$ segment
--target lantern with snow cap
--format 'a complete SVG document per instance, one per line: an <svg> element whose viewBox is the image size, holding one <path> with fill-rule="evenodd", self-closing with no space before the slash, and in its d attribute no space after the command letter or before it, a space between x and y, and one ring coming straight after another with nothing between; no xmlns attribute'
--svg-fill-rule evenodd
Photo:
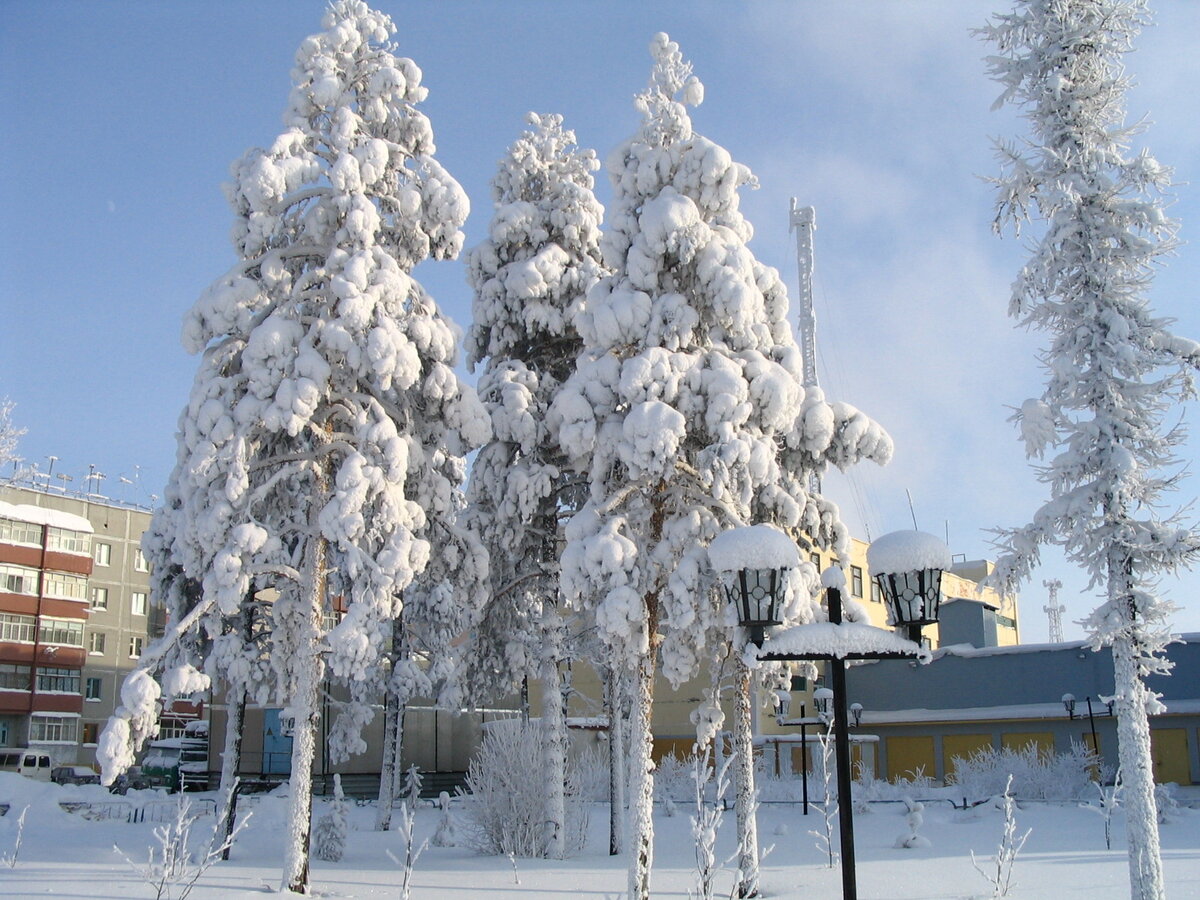
<svg viewBox="0 0 1200 900"><path fill-rule="evenodd" d="M893 625L905 629L911 640L920 643L922 626L937 623L940 610L942 573L952 564L949 549L940 539L921 531L897 531L883 536L872 543L868 550L869 573L879 587Z"/></svg>
<svg viewBox="0 0 1200 900"><path fill-rule="evenodd" d="M786 572L800 564L799 551L795 543L779 529L770 525L761 524L733 528L721 533L710 544L708 551L711 564L720 575L727 598L736 610L739 625L747 630L753 643L761 648L765 635L764 628L782 624L781 602L783 598Z"/></svg>

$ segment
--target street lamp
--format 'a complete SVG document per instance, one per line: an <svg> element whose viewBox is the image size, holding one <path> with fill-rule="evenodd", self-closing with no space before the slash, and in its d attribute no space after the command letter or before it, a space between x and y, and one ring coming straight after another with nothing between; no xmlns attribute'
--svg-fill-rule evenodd
<svg viewBox="0 0 1200 900"><path fill-rule="evenodd" d="M819 716L827 720L831 712L831 705L834 698L834 691L828 688L822 687L813 691L813 695L814 705Z"/></svg>
<svg viewBox="0 0 1200 900"><path fill-rule="evenodd" d="M846 659L914 658L922 655L920 627L937 621L941 597L941 574L950 564L949 549L937 538L918 532L899 532L879 538L868 551L868 563L888 605L890 622L911 637L911 641L863 623L843 623L841 590L845 583L840 569L828 570L823 577L829 624L801 625L779 631L766 640L764 627L781 624L778 593L771 585L783 581L784 569L798 564L798 551L790 540L786 549L768 534L763 546L757 546L752 533L763 525L728 530L711 543L709 553L715 570L726 573L725 592L756 647L758 660L825 660L832 689L824 688L814 692L814 703L832 712L835 735L843 900L857 900L845 663ZM779 579L763 579L762 570L779 570ZM855 725L861 720L862 705L855 703ZM838 626L837 638L822 629Z"/></svg>
<svg viewBox="0 0 1200 900"><path fill-rule="evenodd" d="M1076 701L1074 695L1067 693L1062 696L1061 700L1071 720L1075 717L1075 709Z"/></svg>
<svg viewBox="0 0 1200 900"><path fill-rule="evenodd" d="M941 599L941 575L951 564L949 549L940 539L920 531L898 531L882 536L868 547L868 571L879 587L888 610L891 624L905 631L910 640L920 644L922 626L938 622Z"/></svg>
<svg viewBox="0 0 1200 900"><path fill-rule="evenodd" d="M863 704L855 702L849 708L854 721L855 727L860 727L863 710Z"/></svg>

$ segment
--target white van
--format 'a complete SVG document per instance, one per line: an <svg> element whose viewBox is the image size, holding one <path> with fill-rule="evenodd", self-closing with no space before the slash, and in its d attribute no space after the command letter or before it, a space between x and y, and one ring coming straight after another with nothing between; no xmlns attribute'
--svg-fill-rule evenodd
<svg viewBox="0 0 1200 900"><path fill-rule="evenodd" d="M49 755L25 748L0 748L0 771L17 773L30 778L43 781L49 781L52 769L52 761Z"/></svg>

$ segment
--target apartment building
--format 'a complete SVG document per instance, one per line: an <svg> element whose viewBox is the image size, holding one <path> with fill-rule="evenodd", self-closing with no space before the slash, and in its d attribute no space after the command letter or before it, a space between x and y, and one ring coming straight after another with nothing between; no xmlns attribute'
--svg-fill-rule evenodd
<svg viewBox="0 0 1200 900"><path fill-rule="evenodd" d="M31 485L0 483L0 746L33 746L47 750L57 763L93 764L97 737L119 701L120 682L137 663L156 628L162 628L149 608L149 570L140 550L141 535L149 525L150 511L91 494L71 494Z"/></svg>

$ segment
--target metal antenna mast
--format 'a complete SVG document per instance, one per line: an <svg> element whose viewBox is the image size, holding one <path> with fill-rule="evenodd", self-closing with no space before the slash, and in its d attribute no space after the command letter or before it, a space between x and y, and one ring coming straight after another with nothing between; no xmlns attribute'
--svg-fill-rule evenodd
<svg viewBox="0 0 1200 900"><path fill-rule="evenodd" d="M815 207L799 207L796 197L790 199L790 230L796 232L799 279L798 307L799 311L799 333L803 364L804 386L818 386L816 364L816 323L813 300L814 249L813 236L815 229Z"/></svg>
<svg viewBox="0 0 1200 900"><path fill-rule="evenodd" d="M802 353L803 381L806 388L818 386L816 360L816 322L813 299L815 208L811 206L799 207L797 199L793 197L790 201L789 230L796 232L799 281L798 308L800 348ZM809 490L818 495L821 491L820 476L814 471L810 478Z"/></svg>
<svg viewBox="0 0 1200 900"><path fill-rule="evenodd" d="M1049 605L1042 607L1048 616L1049 626L1049 643L1060 643L1064 642L1062 626L1062 614L1066 607L1057 603L1057 592L1062 586L1062 581L1055 579L1043 581L1043 585L1049 590Z"/></svg>

